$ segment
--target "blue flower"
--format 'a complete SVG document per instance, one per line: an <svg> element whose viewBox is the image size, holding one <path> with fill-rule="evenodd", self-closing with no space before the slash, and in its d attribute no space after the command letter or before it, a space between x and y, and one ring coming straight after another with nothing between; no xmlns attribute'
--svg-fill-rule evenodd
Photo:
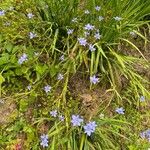
<svg viewBox="0 0 150 150"><path fill-rule="evenodd" d="M140 133L140 137L143 139L147 139L150 143L150 129L147 130Z"/></svg>
<svg viewBox="0 0 150 150"><path fill-rule="evenodd" d="M131 31L130 34L132 37L136 37L137 36L135 32L133 31Z"/></svg>
<svg viewBox="0 0 150 150"><path fill-rule="evenodd" d="M101 7L99 6L97 6L96 5L95 10L100 11Z"/></svg>
<svg viewBox="0 0 150 150"><path fill-rule="evenodd" d="M94 26L90 24L86 24L84 28L84 29L89 31L94 29Z"/></svg>
<svg viewBox="0 0 150 150"><path fill-rule="evenodd" d="M121 17L117 16L116 17L112 17L117 21L121 21L123 19Z"/></svg>
<svg viewBox="0 0 150 150"><path fill-rule="evenodd" d="M73 17L72 22L77 23L78 21L78 19L76 18L74 18Z"/></svg>
<svg viewBox="0 0 150 150"><path fill-rule="evenodd" d="M40 145L44 147L42 148L47 147L48 147L48 135L43 134L43 135L40 136L41 140L41 141Z"/></svg>
<svg viewBox="0 0 150 150"><path fill-rule="evenodd" d="M31 89L31 85L28 85L27 88L30 92Z"/></svg>
<svg viewBox="0 0 150 150"><path fill-rule="evenodd" d="M57 77L58 80L62 80L64 78L62 74L60 72Z"/></svg>
<svg viewBox="0 0 150 150"><path fill-rule="evenodd" d="M29 32L29 36L31 40L32 39L36 37L38 35L32 32Z"/></svg>
<svg viewBox="0 0 150 150"><path fill-rule="evenodd" d="M140 98L140 102L144 102L145 100L145 96L141 96Z"/></svg>
<svg viewBox="0 0 150 150"><path fill-rule="evenodd" d="M98 83L99 82L99 78L98 78L94 75L90 77L90 82L94 84Z"/></svg>
<svg viewBox="0 0 150 150"><path fill-rule="evenodd" d="M39 55L39 52L34 52L34 55L37 56Z"/></svg>
<svg viewBox="0 0 150 150"><path fill-rule="evenodd" d="M33 18L35 16L31 13L28 13L27 15L29 19Z"/></svg>
<svg viewBox="0 0 150 150"><path fill-rule="evenodd" d="M63 55L61 56L60 56L59 60L64 61L64 55Z"/></svg>
<svg viewBox="0 0 150 150"><path fill-rule="evenodd" d="M115 111L119 114L124 114L124 110L125 111L121 106L120 108L116 108L116 110Z"/></svg>
<svg viewBox="0 0 150 150"><path fill-rule="evenodd" d="M59 119L60 121L64 121L65 118L63 117L65 116L59 115Z"/></svg>
<svg viewBox="0 0 150 150"><path fill-rule="evenodd" d="M4 16L5 15L5 11L4 10L0 10L0 16Z"/></svg>
<svg viewBox="0 0 150 150"><path fill-rule="evenodd" d="M141 132L140 135L141 138L144 139L146 138L146 132L144 131L145 132Z"/></svg>
<svg viewBox="0 0 150 150"><path fill-rule="evenodd" d="M72 29L68 29L67 32L68 35L72 34L74 30Z"/></svg>
<svg viewBox="0 0 150 150"><path fill-rule="evenodd" d="M44 88L44 90L46 93L50 92L52 87L48 85L47 84Z"/></svg>
<svg viewBox="0 0 150 150"><path fill-rule="evenodd" d="M101 16L99 16L98 20L101 21L105 18Z"/></svg>
<svg viewBox="0 0 150 150"><path fill-rule="evenodd" d="M91 134L92 133L95 131L97 125L96 125L95 121L91 122L90 122L86 124L83 128L84 128L84 133L86 133L89 137Z"/></svg>
<svg viewBox="0 0 150 150"><path fill-rule="evenodd" d="M92 52L96 50L96 48L94 48L94 45L90 44L89 45L89 50Z"/></svg>
<svg viewBox="0 0 150 150"><path fill-rule="evenodd" d="M149 128L146 132L146 134L150 139L150 130Z"/></svg>
<svg viewBox="0 0 150 150"><path fill-rule="evenodd" d="M11 22L7 22L3 25L8 26L12 25L11 24Z"/></svg>
<svg viewBox="0 0 150 150"><path fill-rule="evenodd" d="M58 115L57 110L52 110L54 111L50 111L50 115L53 117L57 117L57 113Z"/></svg>
<svg viewBox="0 0 150 150"><path fill-rule="evenodd" d="M83 124L83 119L78 115L72 115L71 124L72 122L73 126L80 126L81 124L82 122Z"/></svg>
<svg viewBox="0 0 150 150"><path fill-rule="evenodd" d="M28 54L23 53L23 55L19 58L18 63L21 64L26 61L28 60L27 55Z"/></svg>
<svg viewBox="0 0 150 150"><path fill-rule="evenodd" d="M88 41L84 38L78 38L78 41L80 45L85 46L86 46L87 42Z"/></svg>
<svg viewBox="0 0 150 150"><path fill-rule="evenodd" d="M84 12L85 14L89 14L90 13L89 10L85 10Z"/></svg>
<svg viewBox="0 0 150 150"><path fill-rule="evenodd" d="M97 33L96 32L94 36L96 39L100 39L101 37L100 33L98 32Z"/></svg>

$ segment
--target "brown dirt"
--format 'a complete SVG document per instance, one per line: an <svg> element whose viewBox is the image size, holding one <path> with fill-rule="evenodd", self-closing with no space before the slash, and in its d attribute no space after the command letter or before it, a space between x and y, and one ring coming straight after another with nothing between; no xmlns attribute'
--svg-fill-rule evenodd
<svg viewBox="0 0 150 150"><path fill-rule="evenodd" d="M1 98L0 109L0 119L1 117L0 122L0 126L3 125L5 125L11 122L16 116L17 111L16 106L17 105L13 102L15 101L9 98Z"/></svg>
<svg viewBox="0 0 150 150"><path fill-rule="evenodd" d="M87 80L83 79L80 77L76 75L71 79L70 84L70 90L74 99L78 99L80 103L80 109L79 107L80 113L80 114L84 116L87 120L89 120L99 114L100 108L104 107L103 105L105 102L105 108L107 103L108 105L109 103L112 99L114 96L112 92L107 92L107 91L106 87L104 87L96 86L94 89L90 90L89 86L89 80L87 83Z"/></svg>

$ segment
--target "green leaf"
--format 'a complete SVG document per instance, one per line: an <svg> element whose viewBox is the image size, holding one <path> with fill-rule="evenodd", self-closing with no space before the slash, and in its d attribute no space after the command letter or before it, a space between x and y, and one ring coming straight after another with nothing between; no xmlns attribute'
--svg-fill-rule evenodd
<svg viewBox="0 0 150 150"><path fill-rule="evenodd" d="M8 52L11 52L13 50L13 46L12 43L8 42L5 47Z"/></svg>
<svg viewBox="0 0 150 150"><path fill-rule="evenodd" d="M0 59L0 66L9 62L9 54L8 53L4 53L4 55L3 53Z"/></svg>
<svg viewBox="0 0 150 150"><path fill-rule="evenodd" d="M36 68L36 71L39 75L43 75L48 68L47 65L42 66L44 65L38 65L40 64L36 65L35 70Z"/></svg>
<svg viewBox="0 0 150 150"><path fill-rule="evenodd" d="M4 81L5 83L5 78L1 75L3 74L0 74L0 86Z"/></svg>
<svg viewBox="0 0 150 150"><path fill-rule="evenodd" d="M59 66L57 65L51 65L49 69L51 77L53 77L57 74L59 70Z"/></svg>
<svg viewBox="0 0 150 150"><path fill-rule="evenodd" d="M20 102L20 111L25 112L27 110L28 106L28 104L27 99L21 99Z"/></svg>

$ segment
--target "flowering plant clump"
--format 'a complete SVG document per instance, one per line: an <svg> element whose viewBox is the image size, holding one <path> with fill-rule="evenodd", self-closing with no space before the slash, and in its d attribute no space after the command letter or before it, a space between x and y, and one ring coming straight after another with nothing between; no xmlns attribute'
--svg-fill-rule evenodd
<svg viewBox="0 0 150 150"><path fill-rule="evenodd" d="M149 147L150 133L149 129L142 131L142 129L149 126L149 99L150 101L149 77L150 63L148 50L149 46L149 14L150 0L145 1L141 0L132 1L126 0L122 1L118 0L59 0L2 0L0 3L0 118L0 145L1 149L31 149L36 150L40 149L65 150L81 150L85 149L90 150L114 150L127 149L144 150ZM141 132L139 137L139 130Z"/></svg>

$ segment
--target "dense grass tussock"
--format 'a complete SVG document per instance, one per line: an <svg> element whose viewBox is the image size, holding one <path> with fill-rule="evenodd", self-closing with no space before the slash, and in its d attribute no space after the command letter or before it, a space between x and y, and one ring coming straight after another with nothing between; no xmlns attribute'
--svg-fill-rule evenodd
<svg viewBox="0 0 150 150"><path fill-rule="evenodd" d="M150 105L150 63L149 54L150 27L149 23L150 7L150 1L146 0L108 0L56 0L3 0L0 5L0 110L1 119L0 124L0 148L7 150L19 150L23 149L27 150L31 149L36 150L40 149L61 150L146 150L150 147L150 113L149 109Z"/></svg>

